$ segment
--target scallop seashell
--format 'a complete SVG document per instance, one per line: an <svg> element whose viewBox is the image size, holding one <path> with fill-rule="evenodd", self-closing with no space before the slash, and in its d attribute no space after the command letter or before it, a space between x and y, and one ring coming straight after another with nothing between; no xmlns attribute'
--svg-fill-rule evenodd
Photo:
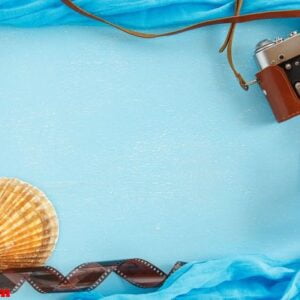
<svg viewBox="0 0 300 300"><path fill-rule="evenodd" d="M17 179L4 178L0 178L0 266L0 270L11 268L34 267L43 265L53 250L57 241L58 235L58 219L54 208L43 192L27 183Z"/></svg>

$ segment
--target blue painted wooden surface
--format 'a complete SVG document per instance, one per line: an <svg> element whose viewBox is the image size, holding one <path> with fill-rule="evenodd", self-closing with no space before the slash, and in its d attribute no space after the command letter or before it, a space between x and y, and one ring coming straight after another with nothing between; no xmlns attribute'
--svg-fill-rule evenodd
<svg viewBox="0 0 300 300"><path fill-rule="evenodd" d="M56 250L48 263L66 273L81 262L136 257L148 259L167 271L178 260L206 259L245 253L264 253L272 257L297 257L299 253L299 157L300 141L299 137L300 117L279 125L274 120L268 104L257 86L247 93L240 89L230 72L224 56L217 54L226 32L226 27L216 27L158 40L139 40L107 28L75 27L54 27L39 29L22 29L0 28L0 44L1 154L0 158L1 176L19 177L43 189L56 207L60 220L60 238ZM239 26L235 48L237 64L250 80L258 70L252 56L254 46L261 39L286 34L296 28L296 22L268 21ZM128 291L141 292L113 276L98 290L106 294ZM12 299L64 299L65 295L39 295L26 284Z"/></svg>

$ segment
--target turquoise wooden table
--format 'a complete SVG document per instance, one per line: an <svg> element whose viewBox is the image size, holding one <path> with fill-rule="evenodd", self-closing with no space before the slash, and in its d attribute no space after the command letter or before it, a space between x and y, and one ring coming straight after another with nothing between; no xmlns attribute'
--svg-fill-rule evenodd
<svg viewBox="0 0 300 300"><path fill-rule="evenodd" d="M82 262L138 257L148 259L167 272L176 261L205 260L229 255L263 253L272 257L298 257L300 248L299 235L299 197L300 117L279 125L275 122L267 102L258 87L253 87L248 93L241 90L230 72L225 58L216 51L226 35L226 27L216 27L158 40L140 40L104 27L63 27L33 29L0 28L0 45L1 154L0 158L1 176L18 177L35 185L45 191L57 209L60 221L60 237L55 251L48 263L65 273ZM256 43L263 38L284 35L297 28L296 21L281 22L281 27L273 27L278 21L265 21L239 27L235 49L239 67L250 80L257 70L252 54ZM143 292L112 275L98 290L106 294L121 292ZM40 295L26 284L11 299L65 299L66 295Z"/></svg>

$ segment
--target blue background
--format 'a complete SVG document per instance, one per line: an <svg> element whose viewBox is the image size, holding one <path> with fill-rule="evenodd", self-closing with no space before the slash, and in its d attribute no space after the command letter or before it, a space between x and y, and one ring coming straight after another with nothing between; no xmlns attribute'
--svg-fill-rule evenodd
<svg viewBox="0 0 300 300"><path fill-rule="evenodd" d="M229 69L224 55L219 55L217 51L226 34L226 25L157 40L140 40L104 27L63 27L32 29L0 28L0 52L1 150L0 163L2 176L18 177L35 185L44 190L57 209L60 221L60 237L56 250L48 263L65 273L82 262L137 257L148 259L168 272L175 261L205 260L229 255L262 253L274 257L297 257L299 253L299 191L300 117L281 124L276 123L266 100L257 85L246 92L240 89ZM264 38L287 34L298 27L296 21L265 21L239 26L235 47L237 66L251 80L258 69L252 56L255 43ZM106 294L118 292L141 292L112 275L98 290ZM65 299L65 295L40 295L26 284L12 299Z"/></svg>

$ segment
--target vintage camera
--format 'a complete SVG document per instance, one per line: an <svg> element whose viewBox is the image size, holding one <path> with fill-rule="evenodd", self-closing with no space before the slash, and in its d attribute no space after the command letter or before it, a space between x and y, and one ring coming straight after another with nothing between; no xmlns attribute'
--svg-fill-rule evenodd
<svg viewBox="0 0 300 300"><path fill-rule="evenodd" d="M257 81L262 89L268 100L278 122L282 122L300 114L300 34L293 32L286 38L278 38L273 41L269 40L264 40L258 43L255 53L256 58L261 71L256 74Z"/></svg>

